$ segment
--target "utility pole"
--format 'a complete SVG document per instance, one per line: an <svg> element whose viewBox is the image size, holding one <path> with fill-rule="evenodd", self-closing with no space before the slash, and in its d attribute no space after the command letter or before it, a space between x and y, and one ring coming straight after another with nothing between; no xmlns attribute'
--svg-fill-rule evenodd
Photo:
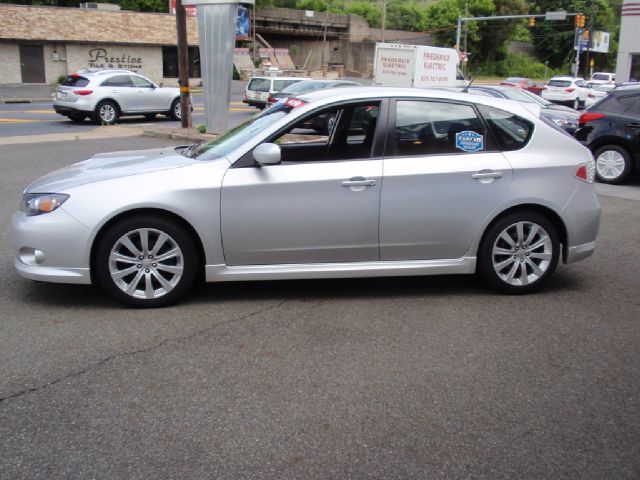
<svg viewBox="0 0 640 480"><path fill-rule="evenodd" d="M381 42L385 42L386 19L387 9L387 0L382 0L382 14L381 37Z"/></svg>
<svg viewBox="0 0 640 480"><path fill-rule="evenodd" d="M587 46L587 55L585 65L585 76L588 80L590 78L589 71L590 66L591 48L592 43L593 39L593 30L595 11L595 0L591 0L590 14L588 32L589 36Z"/></svg>
<svg viewBox="0 0 640 480"><path fill-rule="evenodd" d="M191 128L191 114L189 98L190 98L189 77L189 65L187 37L186 18L186 13L181 0L176 0L176 19L177 33L178 55L178 64L180 91L181 117L181 122L182 128Z"/></svg>
<svg viewBox="0 0 640 480"><path fill-rule="evenodd" d="M467 55L468 41L468 22L465 22L464 43L464 50L463 50ZM468 17L468 0L465 0L465 17ZM466 68L467 62L463 62L463 66L465 75L467 74Z"/></svg>
<svg viewBox="0 0 640 480"><path fill-rule="evenodd" d="M325 15L325 19L323 31L323 40L321 52L321 68L322 70L322 65L324 65L325 56L326 38L327 34L328 18L329 14L328 7L329 9L329 4L327 3Z"/></svg>

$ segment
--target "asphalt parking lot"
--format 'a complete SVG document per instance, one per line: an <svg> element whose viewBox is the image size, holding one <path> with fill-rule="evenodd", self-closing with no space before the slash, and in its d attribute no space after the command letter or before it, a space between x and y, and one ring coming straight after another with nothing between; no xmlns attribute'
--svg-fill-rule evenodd
<svg viewBox="0 0 640 480"><path fill-rule="evenodd" d="M493 294L471 277L443 277L234 283L204 285L176 307L157 310L125 309L92 287L42 284L20 279L14 271L7 229L25 183L44 173L99 152L166 145L171 141L140 137L1 146L0 155L0 404L0 478L7 479L322 479L541 478L637 479L640 475L640 300L637 293L640 268L640 181L621 187L600 187L603 217L596 255L586 261L560 268L542 293L518 297Z"/></svg>

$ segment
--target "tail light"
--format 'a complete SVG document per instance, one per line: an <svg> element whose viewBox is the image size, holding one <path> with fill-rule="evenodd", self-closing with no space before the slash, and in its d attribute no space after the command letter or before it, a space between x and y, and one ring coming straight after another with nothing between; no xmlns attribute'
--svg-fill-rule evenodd
<svg viewBox="0 0 640 480"><path fill-rule="evenodd" d="M93 90L76 90L73 92L77 95L84 96L89 95L93 93Z"/></svg>
<svg viewBox="0 0 640 480"><path fill-rule="evenodd" d="M570 87L568 88L567 88L563 91L570 93L574 91L575 91L575 87Z"/></svg>
<svg viewBox="0 0 640 480"><path fill-rule="evenodd" d="M582 114L581 114L579 118L579 125L583 125L591 121L597 120L605 117L605 115L601 113L596 113L586 112Z"/></svg>
<svg viewBox="0 0 640 480"><path fill-rule="evenodd" d="M269 103L276 103L277 100L270 94L269 95L267 101Z"/></svg>
<svg viewBox="0 0 640 480"><path fill-rule="evenodd" d="M585 163L579 165L575 173L576 178L577 178L588 183L593 183L595 179L595 164L594 160L589 162Z"/></svg>

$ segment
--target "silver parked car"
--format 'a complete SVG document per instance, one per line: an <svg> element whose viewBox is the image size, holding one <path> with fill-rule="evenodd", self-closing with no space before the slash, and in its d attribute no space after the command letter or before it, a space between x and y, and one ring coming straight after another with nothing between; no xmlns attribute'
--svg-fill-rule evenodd
<svg viewBox="0 0 640 480"><path fill-rule="evenodd" d="M57 86L53 103L56 113L66 116L74 122L82 122L88 117L100 124L115 124L120 116L135 115L143 115L151 120L158 114L164 114L175 120L181 120L180 89L173 87L161 87L144 77L129 70L111 69L85 69L68 76L64 82Z"/></svg>
<svg viewBox="0 0 640 480"><path fill-rule="evenodd" d="M22 276L43 281L101 285L108 293L133 306L162 306L173 302L183 295L200 275L208 281L255 280L480 273L490 285L507 293L525 293L540 287L561 260L569 264L593 254L600 218L600 207L593 187L594 163L589 150L539 119L535 108L507 100L441 91L373 87L330 89L285 100L203 145L103 154L51 173L30 184L24 192L21 211L13 216L12 236L15 247L15 267ZM329 133L311 129L314 117L336 114L337 120Z"/></svg>

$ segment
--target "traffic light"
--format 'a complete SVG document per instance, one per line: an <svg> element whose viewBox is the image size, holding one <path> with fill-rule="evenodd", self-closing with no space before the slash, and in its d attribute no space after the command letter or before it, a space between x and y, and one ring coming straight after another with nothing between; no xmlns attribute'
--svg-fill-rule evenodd
<svg viewBox="0 0 640 480"><path fill-rule="evenodd" d="M578 28L584 28L586 20L586 16L581 14L579 14L575 16L575 26Z"/></svg>
<svg viewBox="0 0 640 480"><path fill-rule="evenodd" d="M529 27L532 28L535 26L535 17L531 16L529 19Z"/></svg>

